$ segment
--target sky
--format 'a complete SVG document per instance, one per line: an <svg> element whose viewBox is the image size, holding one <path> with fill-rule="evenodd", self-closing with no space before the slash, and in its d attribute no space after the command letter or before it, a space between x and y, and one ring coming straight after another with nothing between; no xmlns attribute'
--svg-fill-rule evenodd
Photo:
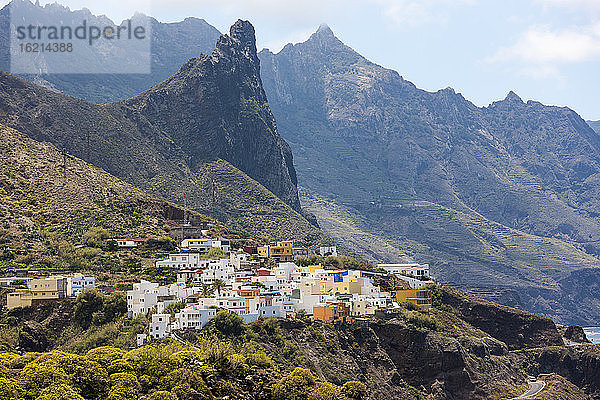
<svg viewBox="0 0 600 400"><path fill-rule="evenodd" d="M532 99L546 104L570 106L586 119L600 120L600 0L305 0L299 1L277 0L108 0L99 1L59 0L72 9L88 8L95 14L104 14L119 22L138 10L165 22L178 21L190 16L202 18L224 33L237 18L248 19L255 26L259 49L264 48L277 52L287 43L305 41L322 23L326 23L342 41L375 63L393 69L422 89L434 91L450 86L478 106L486 106L492 102L504 98L511 89L526 101Z"/></svg>

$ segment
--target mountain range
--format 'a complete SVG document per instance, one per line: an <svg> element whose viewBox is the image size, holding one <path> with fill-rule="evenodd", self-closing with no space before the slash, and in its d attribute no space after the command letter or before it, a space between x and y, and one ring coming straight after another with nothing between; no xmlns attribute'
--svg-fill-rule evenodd
<svg viewBox="0 0 600 400"><path fill-rule="evenodd" d="M253 26L246 22L239 21L231 27L230 35L222 35L211 55L190 59L169 79L130 99L121 102L97 105L47 89L6 73L0 73L0 122L24 133L37 141L48 142L67 153L97 166L135 186L166 199L183 204L185 199L191 209L207 214L211 214L245 231L275 238L292 238L319 237L319 232L300 213L295 171L289 145L279 136L260 81Z"/></svg>
<svg viewBox="0 0 600 400"><path fill-rule="evenodd" d="M340 41L325 24L304 43L286 45L277 55L265 49L257 55L250 24L239 22L218 39L217 48L208 56L199 54L214 45L214 31L204 21L191 19L175 24L163 24L162 50L153 51L153 74L131 82L114 80L110 90L102 91L103 84L76 76L23 76L68 94L92 101L119 101L99 106L46 90L4 73L0 78L0 122L23 131L35 139L49 141L139 187L181 204L185 192L200 211L211 213L210 177L221 176L220 190L233 202L221 201L216 217L245 229L263 228L275 234L305 237L322 235L303 216L300 204L316 215L321 229L372 262L413 260L429 263L436 278L500 302L548 315L562 322L600 324L600 203L600 137L576 112L564 107L550 107L534 101L525 102L514 92L486 107L478 107L450 88L434 92L423 91L396 72L374 64ZM175 74L140 95L118 102L156 83L155 65L163 66L162 75ZM184 57L195 57L180 68L169 61ZM197 34L179 35L184 25ZM102 100L92 93L104 91Z"/></svg>

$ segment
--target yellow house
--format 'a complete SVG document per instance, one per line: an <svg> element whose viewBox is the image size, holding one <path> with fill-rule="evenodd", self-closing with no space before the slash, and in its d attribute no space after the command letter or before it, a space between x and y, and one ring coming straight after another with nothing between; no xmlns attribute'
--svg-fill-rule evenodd
<svg viewBox="0 0 600 400"><path fill-rule="evenodd" d="M258 247L257 250L259 257L266 258L272 258L279 262L289 262L293 261L293 241L283 241L281 242L277 242L274 244Z"/></svg>
<svg viewBox="0 0 600 400"><path fill-rule="evenodd" d="M346 294L361 294L362 288L364 285L364 278L357 278L359 279L354 278L349 281L345 282L333 282L333 293Z"/></svg>
<svg viewBox="0 0 600 400"><path fill-rule="evenodd" d="M67 278L62 276L54 276L52 277L31 279L27 284L29 289L20 289L7 295L7 308L10 309L18 307L28 307L44 301L57 299L66 297Z"/></svg>

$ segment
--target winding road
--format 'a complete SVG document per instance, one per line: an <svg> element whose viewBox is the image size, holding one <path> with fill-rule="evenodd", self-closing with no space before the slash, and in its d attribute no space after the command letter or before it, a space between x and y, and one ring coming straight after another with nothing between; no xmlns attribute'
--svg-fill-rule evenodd
<svg viewBox="0 0 600 400"><path fill-rule="evenodd" d="M529 387L527 391L520 396L515 398L516 399L523 399L530 398L538 394L543 390L545 386L545 382L543 381L536 381L532 382L529 382Z"/></svg>

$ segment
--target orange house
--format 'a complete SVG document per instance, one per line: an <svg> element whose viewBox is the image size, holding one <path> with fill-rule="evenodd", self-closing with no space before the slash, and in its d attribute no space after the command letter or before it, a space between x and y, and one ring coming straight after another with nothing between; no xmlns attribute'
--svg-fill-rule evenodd
<svg viewBox="0 0 600 400"><path fill-rule="evenodd" d="M402 290L396 290L396 300L399 304L405 302L409 302L421 307L426 308L430 308L432 304L431 297L431 291L427 289L406 289Z"/></svg>
<svg viewBox="0 0 600 400"><path fill-rule="evenodd" d="M335 318L335 309L334 307L329 305L324 305L326 306L314 306L313 309L313 319L323 321L333 321Z"/></svg>

